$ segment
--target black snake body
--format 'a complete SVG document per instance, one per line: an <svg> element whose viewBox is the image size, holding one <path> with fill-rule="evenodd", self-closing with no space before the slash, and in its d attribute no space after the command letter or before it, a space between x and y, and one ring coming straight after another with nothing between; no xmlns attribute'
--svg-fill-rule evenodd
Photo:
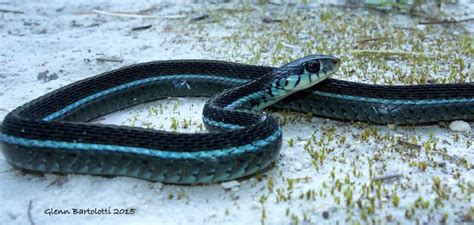
<svg viewBox="0 0 474 225"><path fill-rule="evenodd" d="M233 179L254 173L268 166L278 155L281 143L281 131L276 122L271 116L254 112L269 104L273 107L312 113L316 115L343 120L355 120L383 124L416 124L459 119L474 120L474 83L396 86L370 85L331 79L321 80L333 73L339 67L336 58L321 55L306 57L279 68L249 65L218 61L198 60L183 60L161 61L138 64L104 73L66 86L30 102L10 112L3 121L0 140L3 144L3 152L8 162L16 167L34 171L110 175L121 175L171 183L205 183ZM132 127L87 123L91 120L109 113L138 104L168 97L182 97L186 96L212 97L204 109L204 122L211 132L195 134L184 134ZM307 62L315 60L322 65L320 71L329 68L326 74L319 72L317 81L299 79L307 72ZM285 90L292 86L297 87L305 82L313 82L297 90ZM279 102L274 102L278 94L291 95ZM286 79L292 75L302 76L296 80Z"/></svg>

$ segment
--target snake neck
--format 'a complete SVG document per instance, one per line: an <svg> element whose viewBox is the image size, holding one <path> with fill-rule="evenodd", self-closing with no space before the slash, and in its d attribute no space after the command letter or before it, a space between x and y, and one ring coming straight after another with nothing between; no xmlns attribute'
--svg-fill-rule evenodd
<svg viewBox="0 0 474 225"><path fill-rule="evenodd" d="M299 77L302 75L293 75L295 71L295 67L280 67L256 79L245 84L225 91L210 101L214 104L214 105L228 110L244 110L259 111L279 101L297 90L296 86L300 80ZM295 78L293 83L287 79L294 76Z"/></svg>
<svg viewBox="0 0 474 225"><path fill-rule="evenodd" d="M243 85L229 89L218 95L210 99L206 104L203 111L203 120L209 130L236 129L240 129L251 126L255 126L262 123L267 120L275 121L270 117L266 116L266 114L257 112L286 96L284 93L279 92L273 83L278 72L282 73L277 69ZM281 94L283 96L277 96Z"/></svg>

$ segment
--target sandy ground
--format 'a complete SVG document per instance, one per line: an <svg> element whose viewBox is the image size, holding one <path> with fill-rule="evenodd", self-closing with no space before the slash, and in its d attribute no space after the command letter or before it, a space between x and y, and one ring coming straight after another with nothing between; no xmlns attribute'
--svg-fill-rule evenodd
<svg viewBox="0 0 474 225"><path fill-rule="evenodd" d="M251 178L227 183L201 186L186 186L168 185L124 177L110 178L74 175L63 176L26 174L12 168L0 153L0 224L192 224L294 224L371 223L375 224L394 223L472 223L474 214L473 201L474 176L473 167L474 153L472 129L465 132L454 132L442 125L410 127L375 126L366 124L337 122L319 118L308 118L301 114L274 112L275 116L288 117L291 121L283 126L284 142L281 156L272 170ZM1 12L0 29L0 120L13 109L56 88L111 69L140 62L165 59L200 58L234 60L225 47L208 40L206 34L211 34L215 37L225 36L238 21L230 21L224 26L216 25L202 28L205 32L186 28L182 25L199 21L201 4L188 5L125 0L116 2L79 0L68 3L61 1L0 1L0 9L19 10L23 13ZM202 129L201 111L206 99L187 98L158 101L113 114L95 122L129 125L171 130L173 120L179 121L177 131L198 132ZM74 215L70 214L53 214L59 210L90 209L107 209L113 213L117 210L136 210L133 214ZM93 9L111 11L142 12L157 18L133 18L93 14ZM400 146L392 140L405 140L418 146L411 150ZM263 58L258 63L271 64L269 58ZM309 152L321 153L316 161ZM222 51L208 51L219 47ZM240 60L251 53L240 55ZM351 80L364 80L353 76ZM231 4L224 7L239 7Z"/></svg>

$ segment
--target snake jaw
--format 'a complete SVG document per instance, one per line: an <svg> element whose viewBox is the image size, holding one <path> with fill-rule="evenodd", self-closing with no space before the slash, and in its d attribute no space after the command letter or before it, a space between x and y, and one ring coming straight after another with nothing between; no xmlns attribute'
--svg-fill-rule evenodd
<svg viewBox="0 0 474 225"><path fill-rule="evenodd" d="M250 109L255 110L260 110L273 104L294 93L311 87L332 75L339 67L340 63L340 59L333 56L319 55L311 55L291 62L267 74L255 83L263 84L265 88L262 88L265 94L261 96L252 95L252 97L247 97L239 99L237 102L245 100L246 101L252 99L254 103L250 105ZM232 108L238 104L231 104Z"/></svg>
<svg viewBox="0 0 474 225"><path fill-rule="evenodd" d="M340 59L333 56L317 55L313 56L308 56L290 63L281 68L294 67L293 72L285 78L279 81L280 86L289 92L287 95L311 87L325 79L337 71L341 63ZM286 82L282 82L284 79ZM280 85L284 83L285 85Z"/></svg>

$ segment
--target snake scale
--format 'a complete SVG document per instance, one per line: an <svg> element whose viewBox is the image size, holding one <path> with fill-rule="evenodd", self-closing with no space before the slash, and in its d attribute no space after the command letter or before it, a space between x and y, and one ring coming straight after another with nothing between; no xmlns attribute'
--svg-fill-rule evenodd
<svg viewBox="0 0 474 225"><path fill-rule="evenodd" d="M183 184L210 183L234 179L253 174L269 166L277 157L281 148L282 133L276 119L260 110L269 107L312 113L317 116L343 120L363 121L378 124L420 124L461 119L474 120L474 83L391 86L362 84L327 78L339 69L340 59L326 55L310 55L294 61L277 68L208 60L179 60L157 61L133 65L111 71L73 83L38 98L8 113L2 124L0 139L6 160L14 167L34 171L102 175L126 176L161 182ZM209 131L205 133L177 133L134 127L89 123L89 121L115 111L139 104L169 97L183 97L187 96L210 97L203 110L203 121Z"/></svg>

